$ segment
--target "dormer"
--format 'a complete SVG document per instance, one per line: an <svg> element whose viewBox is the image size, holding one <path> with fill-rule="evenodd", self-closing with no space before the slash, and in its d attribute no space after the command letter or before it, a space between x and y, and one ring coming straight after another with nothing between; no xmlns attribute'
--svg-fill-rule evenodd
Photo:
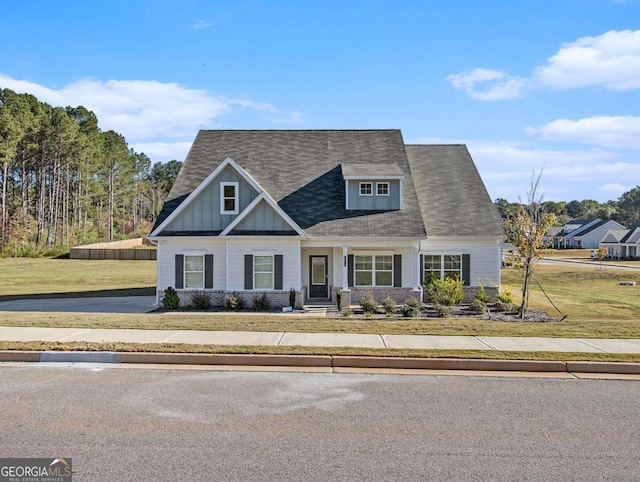
<svg viewBox="0 0 640 482"><path fill-rule="evenodd" d="M396 164L375 165L369 164L344 164L341 166L345 185L346 210L402 210L402 183L405 176L401 168Z"/></svg>

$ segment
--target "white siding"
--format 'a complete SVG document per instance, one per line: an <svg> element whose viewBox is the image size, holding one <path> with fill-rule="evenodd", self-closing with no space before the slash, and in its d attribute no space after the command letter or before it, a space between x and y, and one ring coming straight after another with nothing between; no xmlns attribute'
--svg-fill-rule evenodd
<svg viewBox="0 0 640 482"><path fill-rule="evenodd" d="M215 290L225 290L226 262L226 253L225 242L215 238L194 238L186 238L164 239L159 242L157 248L157 291L165 290L168 286L175 287L175 254L213 254L214 273L213 280Z"/></svg>
<svg viewBox="0 0 640 482"><path fill-rule="evenodd" d="M228 246L228 269L229 277L227 285L227 291L244 291L244 256L247 254L258 255L262 254L283 255L283 290L287 290L292 287L299 291L300 268L300 245L299 240L285 240L281 239L275 240L246 241L242 240L230 239Z"/></svg>
<svg viewBox="0 0 640 482"><path fill-rule="evenodd" d="M470 286L478 286L478 278L484 286L500 285L500 272L501 256L499 240L495 238L430 238L421 242L421 254L469 254L471 267L470 272Z"/></svg>

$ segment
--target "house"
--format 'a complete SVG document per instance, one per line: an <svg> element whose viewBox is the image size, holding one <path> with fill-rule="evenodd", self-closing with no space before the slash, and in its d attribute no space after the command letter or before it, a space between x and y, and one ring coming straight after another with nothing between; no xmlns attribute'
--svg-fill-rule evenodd
<svg viewBox="0 0 640 482"><path fill-rule="evenodd" d="M555 233L553 240L554 247L559 249L564 248L573 248L594 249L598 247L600 242L609 230L617 230L624 229L624 226L612 220L604 220L596 219L575 220L567 222L559 232Z"/></svg>
<svg viewBox="0 0 640 482"><path fill-rule="evenodd" d="M344 305L357 304L368 291L380 302L389 295L399 303L408 298L422 298L424 278L460 277L469 297L481 282L492 292L500 282L502 223L465 145L405 145L400 130L200 130L149 237L157 246L157 294L159 300L167 286L174 287L187 306L194 291L208 291L214 304L223 305L226 296L234 292L249 302L258 293L266 293L273 306L288 306L289 289L295 289L297 307L313 299L336 303L336 293L341 290Z"/></svg>
<svg viewBox="0 0 640 482"><path fill-rule="evenodd" d="M607 250L607 258L616 259L628 258L633 259L640 258L640 220L631 225L629 229L613 230L609 230L599 244Z"/></svg>

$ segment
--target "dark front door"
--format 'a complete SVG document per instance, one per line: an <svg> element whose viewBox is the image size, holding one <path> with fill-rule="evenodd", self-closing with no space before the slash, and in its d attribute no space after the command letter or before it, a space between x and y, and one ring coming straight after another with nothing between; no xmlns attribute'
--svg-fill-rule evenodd
<svg viewBox="0 0 640 482"><path fill-rule="evenodd" d="M310 286L310 298L328 298L328 283L327 260L327 256L310 256L310 265L309 274L310 278L309 282Z"/></svg>

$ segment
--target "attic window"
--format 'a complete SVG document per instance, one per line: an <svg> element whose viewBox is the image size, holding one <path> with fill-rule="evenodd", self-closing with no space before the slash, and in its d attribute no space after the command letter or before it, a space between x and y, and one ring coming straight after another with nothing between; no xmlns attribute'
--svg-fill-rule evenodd
<svg viewBox="0 0 640 482"><path fill-rule="evenodd" d="M238 182L222 182L220 186L221 188L221 214L238 214Z"/></svg>
<svg viewBox="0 0 640 482"><path fill-rule="evenodd" d="M360 195L365 196L371 196L373 193L373 187L371 182L361 182L360 185Z"/></svg>

